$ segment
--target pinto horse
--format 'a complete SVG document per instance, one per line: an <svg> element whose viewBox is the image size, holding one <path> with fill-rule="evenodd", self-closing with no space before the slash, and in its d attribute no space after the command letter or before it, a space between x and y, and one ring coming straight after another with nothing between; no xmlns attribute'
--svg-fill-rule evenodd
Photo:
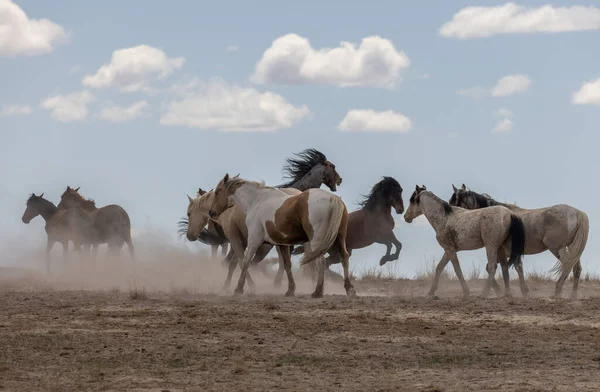
<svg viewBox="0 0 600 392"><path fill-rule="evenodd" d="M294 296L295 286L291 269L291 258L289 246L294 245L305 244L305 251L301 266L317 259L319 275L313 297L323 297L324 263L323 255L328 251L341 257L344 273L345 288L348 296L355 295L355 291L349 279L349 255L345 246L348 213L345 205L340 198L325 190L313 189L292 196L279 189L266 186L260 183L237 178L230 178L227 173L215 189L215 196L209 213L212 218L216 218L231 206L238 206L244 213L248 232L246 249L243 260L242 271L234 294L241 294L245 283L248 266L260 246L265 242L277 246L288 278L288 289L286 296Z"/></svg>
<svg viewBox="0 0 600 392"><path fill-rule="evenodd" d="M134 249L131 238L131 228L130 219L126 211L118 205L108 205L97 209L94 201L83 198L78 192L79 188L73 189L68 186L62 195L58 208L60 209L81 208L89 214L92 224L93 236L90 240L96 254L99 244L107 243L109 248L109 253L118 254L124 243L128 245L129 252L132 260L134 259Z"/></svg>

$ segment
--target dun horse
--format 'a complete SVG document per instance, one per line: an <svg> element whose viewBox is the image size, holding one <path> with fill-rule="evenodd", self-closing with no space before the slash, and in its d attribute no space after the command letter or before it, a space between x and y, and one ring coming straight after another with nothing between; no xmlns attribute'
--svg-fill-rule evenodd
<svg viewBox="0 0 600 392"><path fill-rule="evenodd" d="M512 204L500 203L489 196L471 191L463 184L460 190L453 186L454 191L450 200L450 204L472 210L501 205L507 208L522 219L527 237L524 251L526 255L536 254L549 250L558 260L553 270L559 275L555 290L555 297L561 297L562 287L571 270L574 276L572 298L577 298L579 280L582 269L580 259L586 245L589 229L588 217L584 212L565 204L554 205L549 207L534 209L524 209ZM523 277L522 268L518 262L517 266L522 290L526 296L528 290Z"/></svg>
<svg viewBox="0 0 600 392"><path fill-rule="evenodd" d="M381 181L374 185L370 193L360 204L362 208L349 214L346 242L346 247L351 256L352 249L360 249L378 243L386 246L386 253L379 261L381 267L389 261L397 260L403 245L397 239L393 231L395 222L390 209L394 208L397 214L402 214L404 210L402 195L402 187L393 177L384 177ZM326 261L326 267L339 262L339 260L328 257ZM297 247L292 254L299 254L303 252L303 247ZM395 248L395 252L391 254L392 244Z"/></svg>
<svg viewBox="0 0 600 392"><path fill-rule="evenodd" d="M319 273L317 285L312 297L322 297L324 280L324 263L323 256L328 250L341 257L344 271L345 288L348 295L354 295L355 291L349 279L349 256L345 246L347 222L347 213L346 206L340 198L327 191L316 189L312 189L293 196L287 194L276 188L268 187L261 183L249 181L239 178L230 179L226 174L215 189L215 196L210 212L211 217L216 218L231 206L236 205L243 211L248 231L247 246L244 256L241 273L235 293L242 294L249 264L259 247L265 242L278 246L279 253L283 260L288 280L288 296L294 295L295 287L291 269L291 258L289 246L305 243L305 253L301 265L305 264L317 259Z"/></svg>
<svg viewBox="0 0 600 392"><path fill-rule="evenodd" d="M79 207L89 214L93 231L90 240L96 254L99 244L107 243L110 254L118 254L124 243L127 243L132 261L134 258L134 249L131 238L131 228L129 216L123 208L118 205L108 205L97 209L94 201L85 199L78 193L79 188L73 189L68 186L66 190L62 195L58 208L67 209Z"/></svg>
<svg viewBox="0 0 600 392"><path fill-rule="evenodd" d="M51 202L43 197L43 193L37 197L34 193L29 197L26 203L27 207L22 217L22 221L27 225L34 218L40 214L46 223L45 228L47 235L46 258L46 268L48 275L50 272L50 252L55 242L61 243L63 248L63 259L67 260L68 254L68 245L70 240L73 243L75 250L79 252L83 244L89 243L87 238L90 237L91 221L88 215L81 208L63 209L59 209Z"/></svg>
<svg viewBox="0 0 600 392"><path fill-rule="evenodd" d="M518 261L524 252L525 240L525 233L521 219L505 207L499 206L473 211L452 206L423 187L417 186L410 199L410 204L404 216L406 222L410 223L423 213L435 231L437 241L444 250L444 254L436 268L436 274L428 295L433 296L438 286L440 275L450 260L462 287L465 298L470 293L464 278L457 255L458 251L479 249L485 246L488 260L488 278L483 293L484 298L488 295L490 288L493 284L498 261L505 260L504 248L510 242L510 256L509 265Z"/></svg>

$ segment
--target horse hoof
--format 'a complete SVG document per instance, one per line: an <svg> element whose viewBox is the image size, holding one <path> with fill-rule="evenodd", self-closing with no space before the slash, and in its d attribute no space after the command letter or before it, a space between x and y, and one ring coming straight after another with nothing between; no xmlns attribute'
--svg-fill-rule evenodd
<svg viewBox="0 0 600 392"><path fill-rule="evenodd" d="M233 295L235 296L239 296L243 294L243 289L237 289L235 290Z"/></svg>
<svg viewBox="0 0 600 392"><path fill-rule="evenodd" d="M311 295L312 298L321 298L323 297L323 293L321 292L313 292Z"/></svg>
<svg viewBox="0 0 600 392"><path fill-rule="evenodd" d="M347 296L350 297L356 297L356 292L354 288L349 288L347 291Z"/></svg>
<svg viewBox="0 0 600 392"><path fill-rule="evenodd" d="M387 260L386 260L382 258L381 260L380 258L379 265L381 266L385 265L387 262Z"/></svg>
<svg viewBox="0 0 600 392"><path fill-rule="evenodd" d="M295 292L293 291L288 291L285 293L285 297L293 297L295 296Z"/></svg>

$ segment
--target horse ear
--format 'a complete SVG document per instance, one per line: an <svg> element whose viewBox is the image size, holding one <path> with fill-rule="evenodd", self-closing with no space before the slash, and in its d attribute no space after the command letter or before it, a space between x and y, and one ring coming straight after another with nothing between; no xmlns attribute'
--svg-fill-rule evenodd
<svg viewBox="0 0 600 392"><path fill-rule="evenodd" d="M426 190L427 189L425 185L422 185L422 190Z"/></svg>
<svg viewBox="0 0 600 392"><path fill-rule="evenodd" d="M70 186L67 186L67 191L70 191L71 190Z"/></svg>
<svg viewBox="0 0 600 392"><path fill-rule="evenodd" d="M39 198L43 197L44 193L41 194L37 197L41 197Z"/></svg>
<svg viewBox="0 0 600 392"><path fill-rule="evenodd" d="M32 192L32 197L37 197L34 192L33 194Z"/></svg>
<svg viewBox="0 0 600 392"><path fill-rule="evenodd" d="M232 178L238 178L240 175L240 173L237 174L237 175Z"/></svg>
<svg viewBox="0 0 600 392"><path fill-rule="evenodd" d="M74 190L77 192L79 191L80 187L78 187Z"/></svg>
<svg viewBox="0 0 600 392"><path fill-rule="evenodd" d="M452 184L452 186L454 193L457 193L458 189Z"/></svg>
<svg viewBox="0 0 600 392"><path fill-rule="evenodd" d="M463 191L467 189L464 183L463 183L461 187L461 191L462 189Z"/></svg>
<svg viewBox="0 0 600 392"><path fill-rule="evenodd" d="M417 184L415 189L418 193L420 190L420 188Z"/></svg>
<svg viewBox="0 0 600 392"><path fill-rule="evenodd" d="M202 195L206 194L206 190L205 192L202 188L199 188L198 193L201 197Z"/></svg>
<svg viewBox="0 0 600 392"><path fill-rule="evenodd" d="M227 183L229 180L229 175L227 172L223 179L223 181L222 179L223 183Z"/></svg>
<svg viewBox="0 0 600 392"><path fill-rule="evenodd" d="M186 194L187 197L190 203L194 202L193 201L193 200L190 196Z"/></svg>

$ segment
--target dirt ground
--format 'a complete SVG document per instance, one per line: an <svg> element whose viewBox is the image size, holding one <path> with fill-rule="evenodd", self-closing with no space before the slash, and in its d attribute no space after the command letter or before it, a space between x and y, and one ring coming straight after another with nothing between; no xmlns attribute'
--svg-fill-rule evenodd
<svg viewBox="0 0 600 392"><path fill-rule="evenodd" d="M209 272L196 261L179 260L166 266L147 263L133 269L108 267L63 269L49 278L31 269L9 268L0 269L0 389L14 391L262 391L266 390L425 391L600 391L600 285L583 281L581 301L555 300L550 297L552 282L530 282L533 297L523 301L514 283L515 298L477 298L482 282L470 281L473 297L463 301L456 281L442 282L437 300L424 297L431 282L405 280L357 283L358 298L346 298L340 283L327 283L325 299L311 299L311 280L301 281L296 298L283 298L285 287L274 289L269 279L256 277L260 284L255 291L236 298L220 291L225 272L216 262Z"/></svg>

